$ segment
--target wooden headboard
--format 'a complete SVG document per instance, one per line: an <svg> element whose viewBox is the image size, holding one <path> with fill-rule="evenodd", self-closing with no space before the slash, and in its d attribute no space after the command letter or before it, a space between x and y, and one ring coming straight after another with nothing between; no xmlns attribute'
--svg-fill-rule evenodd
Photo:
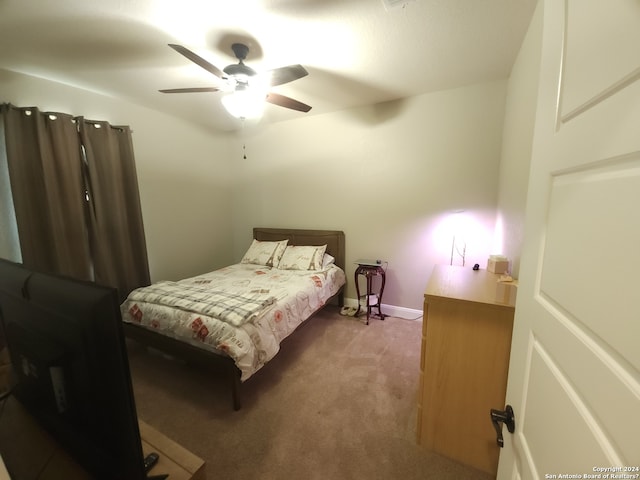
<svg viewBox="0 0 640 480"><path fill-rule="evenodd" d="M256 240L265 241L270 241L289 240L289 245L327 245L326 252L335 258L335 264L344 270L345 268L345 236L343 231L329 230L279 229L281 228L267 228L255 227L253 230L253 235Z"/></svg>

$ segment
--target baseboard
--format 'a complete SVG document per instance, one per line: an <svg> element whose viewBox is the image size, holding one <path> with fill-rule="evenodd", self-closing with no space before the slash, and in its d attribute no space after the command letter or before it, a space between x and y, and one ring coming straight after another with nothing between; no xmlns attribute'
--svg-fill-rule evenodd
<svg viewBox="0 0 640 480"><path fill-rule="evenodd" d="M415 309L411 309L403 307L385 304L381 304L381 309L382 313L389 316L411 320L417 320L422 321L423 311ZM344 301L345 306L353 307L357 307L358 303L357 299L353 298L345 298Z"/></svg>

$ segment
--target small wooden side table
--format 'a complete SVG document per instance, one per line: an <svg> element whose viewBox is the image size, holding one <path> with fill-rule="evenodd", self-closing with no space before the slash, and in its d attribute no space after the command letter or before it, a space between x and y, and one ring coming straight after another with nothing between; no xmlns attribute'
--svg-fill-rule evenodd
<svg viewBox="0 0 640 480"><path fill-rule="evenodd" d="M382 314L380 307L384 290L386 278L386 274L381 261L369 260L356 260L358 266L355 271L355 283L357 292L358 304L358 308L356 312L356 316L360 313L361 305L360 301L361 295L360 296L359 276L364 276L366 280L366 324L368 325L371 316L375 316L383 320L386 315ZM373 277L381 276L381 283L379 291L377 293L373 291ZM371 297L375 297L376 302L372 305L371 301ZM377 309L377 313L372 313L373 308Z"/></svg>

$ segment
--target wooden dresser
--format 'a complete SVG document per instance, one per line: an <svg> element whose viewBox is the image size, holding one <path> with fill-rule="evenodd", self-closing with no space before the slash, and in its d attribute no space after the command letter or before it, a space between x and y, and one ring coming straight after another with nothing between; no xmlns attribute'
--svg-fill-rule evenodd
<svg viewBox="0 0 640 480"><path fill-rule="evenodd" d="M496 475L499 452L495 432L490 419L490 410L494 408L503 410L504 406L515 302L515 285L498 283L499 275L482 270L474 271L471 267L436 266L429 280L424 297L424 310L417 434L418 443L428 449L491 474Z"/></svg>

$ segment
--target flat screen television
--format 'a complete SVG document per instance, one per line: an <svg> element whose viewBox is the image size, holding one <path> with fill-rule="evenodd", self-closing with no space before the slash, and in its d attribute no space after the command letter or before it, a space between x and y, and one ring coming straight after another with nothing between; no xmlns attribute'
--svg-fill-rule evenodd
<svg viewBox="0 0 640 480"><path fill-rule="evenodd" d="M30 270L19 264L0 259L0 315L16 381L12 393L25 408L91 476L100 479L140 480L145 478L144 459L117 293L116 289Z"/></svg>

